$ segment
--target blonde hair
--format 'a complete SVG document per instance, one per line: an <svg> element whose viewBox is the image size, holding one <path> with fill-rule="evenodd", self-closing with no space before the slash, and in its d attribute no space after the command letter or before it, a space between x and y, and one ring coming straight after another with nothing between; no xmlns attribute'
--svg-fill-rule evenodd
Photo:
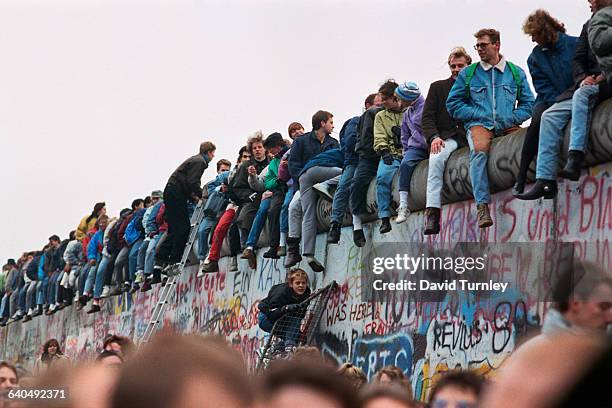
<svg viewBox="0 0 612 408"><path fill-rule="evenodd" d="M295 268L289 272L287 276L287 281L292 284L294 280L298 278L303 278L306 280L307 284L309 283L309 279L307 274L304 270L299 268Z"/></svg>
<svg viewBox="0 0 612 408"><path fill-rule="evenodd" d="M454 47L451 51L447 62L450 64L451 59L456 58L460 58L462 57L466 59L467 65L469 65L472 63L472 59L465 48L460 46L456 47Z"/></svg>

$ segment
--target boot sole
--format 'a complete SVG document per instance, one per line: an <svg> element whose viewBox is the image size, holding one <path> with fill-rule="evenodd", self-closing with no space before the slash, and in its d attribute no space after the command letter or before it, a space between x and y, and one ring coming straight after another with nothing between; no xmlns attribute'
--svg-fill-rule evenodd
<svg viewBox="0 0 612 408"><path fill-rule="evenodd" d="M324 266L323 266L317 262L316 262L313 261L308 263L311 269L315 272L322 272L325 270Z"/></svg>

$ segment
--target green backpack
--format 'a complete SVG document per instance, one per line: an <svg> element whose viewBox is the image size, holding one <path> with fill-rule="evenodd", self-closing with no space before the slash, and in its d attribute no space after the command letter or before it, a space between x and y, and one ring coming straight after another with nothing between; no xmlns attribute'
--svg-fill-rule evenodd
<svg viewBox="0 0 612 408"><path fill-rule="evenodd" d="M508 61L506 63L511 72L517 87L517 100L519 100L521 96L522 81L519 70L516 65ZM471 81L479 64L478 62L470 65L466 68L466 83L465 87L466 91L466 96L469 100L470 96L470 85Z"/></svg>

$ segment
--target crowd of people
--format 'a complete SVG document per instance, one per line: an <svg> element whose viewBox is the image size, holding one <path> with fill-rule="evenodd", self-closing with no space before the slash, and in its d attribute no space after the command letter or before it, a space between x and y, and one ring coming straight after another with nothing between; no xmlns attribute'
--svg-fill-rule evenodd
<svg viewBox="0 0 612 408"><path fill-rule="evenodd" d="M266 137L258 131L240 148L234 168L227 158L216 162L217 177L202 189L201 177L216 153L213 142L202 142L199 153L183 162L170 177L163 192L154 191L144 199L136 199L116 217L108 217L104 202L97 204L65 241L53 234L42 250L25 252L17 261L9 259L0 276L0 325L55 312L77 301L79 310L92 300L88 313L99 312L101 298L128 291L146 291L162 281L170 266L180 262L190 230L190 219L195 203L205 198L204 218L198 229L197 256L201 263L198 276L219 270L222 244L228 236L231 272L237 270L237 256L247 260L250 268L256 268L257 242L266 224L269 247L262 257L283 260L289 269L304 259L314 272L324 271L324 265L315 257L316 223L315 205L318 195L332 201L331 225L326 242L337 245L346 211L351 212L354 244L362 248L366 242L362 221L367 213L366 198L369 183L375 179L380 233L392 231L391 217L398 224L407 220L412 173L419 162L429 159L423 235L439 234L445 166L451 154L460 147L469 145L469 172L480 229L494 224L489 210L490 196L487 168L492 138L512 133L530 118L513 193L518 199L554 198L557 192L557 171L565 127L571 118L568 159L559 176L577 181L583 164L592 113L597 104L611 96L610 38L611 0L589 0L593 17L585 24L579 37L568 35L564 26L544 10L538 10L527 17L522 29L536 44L527 62L537 96L535 99L523 69L501 54L501 35L496 29L480 29L475 36L479 62L474 62L464 47L453 48L447 60L451 77L432 83L426 96L417 83L388 80L364 101L364 113L344 122L337 140L330 136L335 127L332 113L321 110L312 115L312 130L307 132L299 122L290 123L287 140L278 131ZM527 171L535 159L537 167L535 184L526 192ZM399 207L394 210L392 201L393 179L399 171Z"/></svg>

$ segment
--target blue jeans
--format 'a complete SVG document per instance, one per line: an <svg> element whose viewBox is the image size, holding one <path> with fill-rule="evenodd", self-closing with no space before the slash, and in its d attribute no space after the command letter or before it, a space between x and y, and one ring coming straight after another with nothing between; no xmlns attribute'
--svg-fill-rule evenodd
<svg viewBox="0 0 612 408"><path fill-rule="evenodd" d="M556 180L558 165L563 138L563 131L571 117L572 121L570 131L570 137L569 150L584 151L586 147L586 140L590 123L590 114L594 106L595 100L600 87L585 85L576 90L572 99L559 102L554 104L541 115L540 134L536 172L536 178L544 180Z"/></svg>
<svg viewBox="0 0 612 408"><path fill-rule="evenodd" d="M285 195L284 201L281 208L280 219L280 232L288 234L289 230L289 205L295 193L296 189L290 188Z"/></svg>
<svg viewBox="0 0 612 408"><path fill-rule="evenodd" d="M490 198L489 183L487 169L489 153L481 151L475 152L471 133L471 129L467 129L467 138L470 150L470 166L469 170L473 193L476 204L486 204L490 203Z"/></svg>
<svg viewBox="0 0 612 408"><path fill-rule="evenodd" d="M30 285L35 284L35 282L29 282L31 283L26 283L20 290L19 295L19 299L18 308L23 312L27 312L26 303L26 297L27 291Z"/></svg>
<svg viewBox="0 0 612 408"><path fill-rule="evenodd" d="M159 242L163 235L164 234L160 232L151 239L147 248L145 258L144 271L145 275L151 275L153 272L155 260L156 248Z"/></svg>
<svg viewBox="0 0 612 408"><path fill-rule="evenodd" d="M350 191L350 207L352 215L360 215L367 214L368 210L366 204L366 198L370 183L377 173L379 162L379 158L360 158L354 173Z"/></svg>
<svg viewBox="0 0 612 408"><path fill-rule="evenodd" d="M40 285L40 281L32 281L30 284L26 293L26 308L28 311L36 306L36 300L38 289Z"/></svg>
<svg viewBox="0 0 612 408"><path fill-rule="evenodd" d="M331 221L336 223L341 224L347 209L350 195L350 188L357 164L348 164L344 169L334 195L333 199Z"/></svg>
<svg viewBox="0 0 612 408"><path fill-rule="evenodd" d="M92 267L89 263L86 263L81 269L79 272L78 281L79 295L84 295L86 282L88 278L89 272Z"/></svg>
<svg viewBox="0 0 612 408"><path fill-rule="evenodd" d="M282 321L277 327L274 334L281 338L286 344L286 346L297 346L300 333L301 319L294 317L285 318L287 323ZM275 323L270 320L263 312L259 312L258 317L259 326L264 332L271 333ZM282 316L279 320L284 318Z"/></svg>
<svg viewBox="0 0 612 408"><path fill-rule="evenodd" d="M199 227L198 234L198 259L202 261L205 259L208 254L209 250L209 243L208 243L211 230L212 230L215 225L216 220L208 217L205 217L202 221Z"/></svg>
<svg viewBox="0 0 612 408"><path fill-rule="evenodd" d="M47 303L50 305L56 303L58 288L59 284L58 279L60 275L60 273L56 271L57 272L53 272L49 279L48 291L47 296Z"/></svg>
<svg viewBox="0 0 612 408"><path fill-rule="evenodd" d="M110 261L110 257L103 256L97 267L97 271L96 272L94 289L93 294L94 299L99 299L102 292L107 271L106 272L107 268Z"/></svg>
<svg viewBox="0 0 612 408"><path fill-rule="evenodd" d="M270 207L271 201L271 197L261 201L261 202L250 229L246 244L247 247L253 247L256 245L260 235L265 225L265 222L267 218L267 213Z"/></svg>
<svg viewBox="0 0 612 408"><path fill-rule="evenodd" d="M1 300L0 305L0 318L9 318L10 316L9 307L10 295L6 293L5 293Z"/></svg>
<svg viewBox="0 0 612 408"><path fill-rule="evenodd" d="M46 303L47 299L47 294L49 282L49 277L45 274L41 280L39 280L40 284L40 285L37 289L37 305L43 305Z"/></svg>
<svg viewBox="0 0 612 408"><path fill-rule="evenodd" d="M138 256L139 250L143 242L143 238L139 238L136 242L134 242L130 248L128 258L128 263L129 279L132 283L134 280L137 267Z"/></svg>
<svg viewBox="0 0 612 408"><path fill-rule="evenodd" d="M427 159L429 156L429 151L425 149L415 148L409 147L405 152L402 160L400 166L399 191L403 191L407 192L410 191L410 184L413 172L417 165L423 160Z"/></svg>
<svg viewBox="0 0 612 408"><path fill-rule="evenodd" d="M382 159L379 162L376 178L378 213L379 218L387 218L391 216L391 208L390 208L392 197L392 189L394 176L400 166L400 159L394 159L392 165L386 165Z"/></svg>
<svg viewBox="0 0 612 408"><path fill-rule="evenodd" d="M148 239L144 239L139 249L137 256L137 262L136 271L143 271L144 273L144 266L146 257L146 253L149 245L150 240L147 238Z"/></svg>
<svg viewBox="0 0 612 408"><path fill-rule="evenodd" d="M95 265L89 267L88 270L87 276L84 287L83 292L91 295L95 282L97 279L97 273L101 260L99 255Z"/></svg>

